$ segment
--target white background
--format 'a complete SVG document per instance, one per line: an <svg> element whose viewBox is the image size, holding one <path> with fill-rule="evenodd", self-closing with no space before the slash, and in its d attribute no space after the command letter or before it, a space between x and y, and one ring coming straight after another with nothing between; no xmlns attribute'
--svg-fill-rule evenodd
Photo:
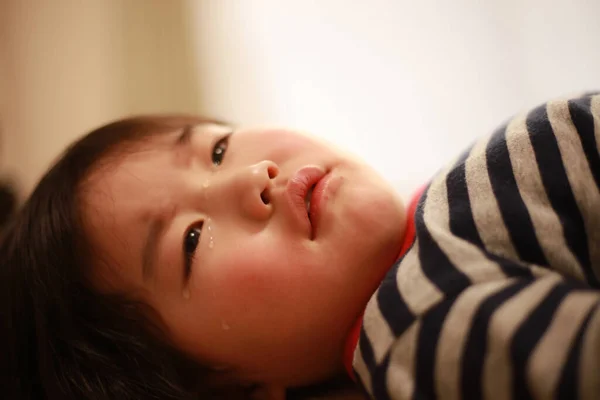
<svg viewBox="0 0 600 400"><path fill-rule="evenodd" d="M245 125L288 125L314 132L366 158L406 196L477 136L487 134L510 115L554 96L600 88L600 2L594 0L562 2L534 0L479 1L329 0L113 0L91 1L67 0L3 0L0 4L0 122L2 126L0 173L16 178L25 194L57 154L74 138L97 125L131 113L181 111L209 114Z"/></svg>
<svg viewBox="0 0 600 400"><path fill-rule="evenodd" d="M374 165L405 194L424 181L477 136L487 134L512 114L554 96L600 87L600 2L579 0L567 2L533 1L413 1L393 0L343 1L214 0L194 3L192 18L201 74L200 83L206 111L249 124L273 123L300 127L319 134L358 153Z"/></svg>

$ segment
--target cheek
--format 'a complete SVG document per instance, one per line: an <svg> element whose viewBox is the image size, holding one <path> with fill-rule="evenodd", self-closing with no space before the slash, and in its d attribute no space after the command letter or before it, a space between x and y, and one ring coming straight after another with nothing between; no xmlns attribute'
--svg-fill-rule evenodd
<svg viewBox="0 0 600 400"><path fill-rule="evenodd" d="M281 251L273 250L276 245L266 245L255 240L251 240L244 244L238 241L234 250L220 249L210 263L210 267L206 271L207 275L204 280L216 294L220 304L224 307L240 308L247 309L261 303L271 303L278 295L283 286L288 286L293 277L295 268L282 256Z"/></svg>
<svg viewBox="0 0 600 400"><path fill-rule="evenodd" d="M330 271L318 263L319 259L307 249L296 247L284 241L262 241L254 239L238 246L234 251L221 254L215 258L214 270L210 274L210 285L216 294L214 304L221 316L230 322L231 326L236 325L248 327L258 325L272 326L293 317L303 320L310 317L301 315L310 311L316 312L313 302L322 303L322 295L332 290Z"/></svg>
<svg viewBox="0 0 600 400"><path fill-rule="evenodd" d="M273 246L258 246L254 245L246 248L239 248L235 251L221 257L218 262L219 271L215 275L215 283L218 287L225 288L231 293L242 293L245 297L252 296L253 301L270 301L272 296L278 293L282 287L287 287L297 280L298 270L302 268L284 255L284 251L273 250Z"/></svg>

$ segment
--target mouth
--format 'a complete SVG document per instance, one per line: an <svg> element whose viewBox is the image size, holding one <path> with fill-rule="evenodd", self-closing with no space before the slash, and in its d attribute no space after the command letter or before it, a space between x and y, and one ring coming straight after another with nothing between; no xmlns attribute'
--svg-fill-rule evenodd
<svg viewBox="0 0 600 400"><path fill-rule="evenodd" d="M311 240L314 236L314 231L316 215L315 214L316 204L314 195L318 188L318 184L328 172L317 166L310 165L301 168L291 177L287 184L286 191L288 202L290 204L292 213L298 223L307 233Z"/></svg>
<svg viewBox="0 0 600 400"><path fill-rule="evenodd" d="M309 219L310 220L312 225L311 214L311 200L314 189L316 187L316 183L315 182L308 190L305 199L304 199L306 211Z"/></svg>

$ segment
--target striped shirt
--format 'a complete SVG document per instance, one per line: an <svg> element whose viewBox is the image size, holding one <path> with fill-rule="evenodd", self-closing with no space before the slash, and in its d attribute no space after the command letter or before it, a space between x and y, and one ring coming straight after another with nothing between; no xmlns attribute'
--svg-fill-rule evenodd
<svg viewBox="0 0 600 400"><path fill-rule="evenodd" d="M353 359L354 373L368 394L374 399L600 399L600 95L589 94L578 98L552 101L511 120L492 135L478 142L432 180L420 198L414 216L415 236L412 245L393 267L367 305Z"/></svg>

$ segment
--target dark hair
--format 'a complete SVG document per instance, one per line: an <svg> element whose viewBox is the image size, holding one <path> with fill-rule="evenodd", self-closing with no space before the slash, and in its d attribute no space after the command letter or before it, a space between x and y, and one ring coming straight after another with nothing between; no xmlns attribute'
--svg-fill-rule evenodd
<svg viewBox="0 0 600 400"><path fill-rule="evenodd" d="M0 239L0 353L2 360L1 397L14 399L178 399L209 397L204 391L207 371L170 345L161 335L160 326L144 306L117 295L100 294L88 281L90 264L87 255L90 250L82 232L78 189L101 160L132 143L136 143L148 136L194 124L216 121L193 117L155 116L130 118L109 124L93 131L70 146L58 161L43 177L29 198L7 227Z"/></svg>
<svg viewBox="0 0 600 400"><path fill-rule="evenodd" d="M14 212L16 207L16 191L12 184L8 182L0 182L0 231L10 218Z"/></svg>

